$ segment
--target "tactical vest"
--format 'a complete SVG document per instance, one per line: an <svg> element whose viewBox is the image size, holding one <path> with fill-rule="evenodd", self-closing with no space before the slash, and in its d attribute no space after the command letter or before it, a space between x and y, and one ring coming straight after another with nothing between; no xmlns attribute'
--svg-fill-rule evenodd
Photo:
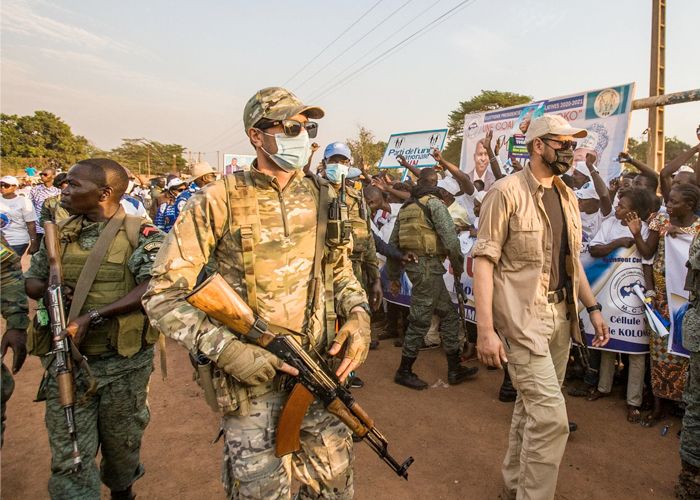
<svg viewBox="0 0 700 500"><path fill-rule="evenodd" d="M434 228L432 222L426 214L428 210L427 205L428 200L432 198L439 199L432 195L426 195L410 205L401 208L398 217L399 225L399 247L404 253L407 251L413 251L420 256L428 256L447 257L447 252L440 238Z"/></svg>
<svg viewBox="0 0 700 500"><path fill-rule="evenodd" d="M112 303L121 298L137 286L133 275L129 269L127 263L138 243L141 218L128 215L109 248L81 310L80 315L87 314L90 309L99 308ZM144 313L140 310L106 320L104 324L97 327L91 327L80 347L81 352L86 355L101 355L115 348L120 356L130 357L140 351L144 344L154 344L158 337L157 331L148 328L148 322ZM88 257L92 250L82 250L77 240L70 242L62 242L62 263L64 284L74 289ZM73 217L60 225L61 235L74 231L76 224L80 224L79 219ZM138 220L126 222L129 218Z"/></svg>
<svg viewBox="0 0 700 500"><path fill-rule="evenodd" d="M255 262L254 247L260 240L260 222L258 208L258 199L254 181L249 171L239 171L224 177L229 208L228 231L240 245L245 278L246 302L257 315L257 290L255 274ZM212 387L215 392L219 410L225 414L243 416L249 413L250 401L274 390L281 390L287 379L284 375L278 375L266 383L251 387L243 385L217 368L210 374ZM309 296L307 322L309 331L317 309L324 306L326 345L330 346L335 336L335 324L337 317L335 310L333 287L333 272L332 265L326 264L324 275L325 293L322 298L317 291L321 288L317 280L321 278L320 265L326 244L326 229L319 226L318 230L314 266L314 277ZM321 191L328 189L327 185L317 185L318 190L312 189L311 192L317 207L329 197ZM306 348L313 347L313 340L310 335L300 338L295 335L300 344ZM196 370L195 378L204 389L201 378L203 374ZM316 358L317 354L312 348L309 353ZM315 183L318 179L308 180Z"/></svg>
<svg viewBox="0 0 700 500"><path fill-rule="evenodd" d="M348 198L352 199L353 203L349 208L349 219L352 225L353 241L353 251L350 259L357 260L362 258L362 254L368 250L369 246L369 241L372 236L369 231L367 224L367 220L361 217L361 212L367 211L365 206L361 211L360 207L366 203L361 193L358 190L357 195L348 193Z"/></svg>

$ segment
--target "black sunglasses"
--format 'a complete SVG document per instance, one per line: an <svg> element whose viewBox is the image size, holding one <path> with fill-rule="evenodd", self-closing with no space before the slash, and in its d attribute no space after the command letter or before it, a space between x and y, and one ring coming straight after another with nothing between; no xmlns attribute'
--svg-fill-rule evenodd
<svg viewBox="0 0 700 500"><path fill-rule="evenodd" d="M48 176L51 174L47 173L40 173L40 176Z"/></svg>
<svg viewBox="0 0 700 500"><path fill-rule="evenodd" d="M261 130L264 130L281 124L284 130L284 134L289 137L297 137L301 132L302 128L306 130L310 138L315 138L318 131L318 124L314 122L301 122L294 120L283 120L281 121L273 121L267 122L256 127Z"/></svg>
<svg viewBox="0 0 700 500"><path fill-rule="evenodd" d="M13 185L5 183L0 183L0 187L5 188L9 188L13 186Z"/></svg>
<svg viewBox="0 0 700 500"><path fill-rule="evenodd" d="M560 144L561 146L561 150L575 149L577 145L577 141L570 140L562 141L551 138L541 138L542 141L552 141Z"/></svg>

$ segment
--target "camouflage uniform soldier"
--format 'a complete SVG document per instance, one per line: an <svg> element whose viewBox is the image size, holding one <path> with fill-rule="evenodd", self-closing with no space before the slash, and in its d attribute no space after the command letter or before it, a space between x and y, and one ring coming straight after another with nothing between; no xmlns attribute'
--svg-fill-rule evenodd
<svg viewBox="0 0 700 500"><path fill-rule="evenodd" d="M312 403L301 426L301 450L283 458L275 457L276 429L280 411L288 395L287 376L276 371L297 372L270 353L244 340L184 301L211 255L224 279L277 334L293 335L312 355L330 359L347 339L346 354L336 372L343 381L366 358L369 342L369 318L366 297L351 268L347 245L317 223L319 210L328 210L328 206L319 206L328 186L316 177L305 177L301 171L312 153L309 138L316 137L316 124L307 120L325 115L321 108L304 106L292 93L277 87L260 90L245 106L243 121L250 140L258 154L249 172L237 172L207 186L192 195L165 242L153 269L153 279L143 302L153 325L188 349L213 361L218 368L214 384L223 416L221 433L225 438L222 480L228 499L289 499L292 476L301 483L299 498L349 499L353 497L353 449L350 431L317 401ZM338 333L334 335L335 311L347 320ZM323 252L315 264L316 237ZM313 284L318 294L310 294Z"/></svg>
<svg viewBox="0 0 700 500"><path fill-rule="evenodd" d="M686 283L686 289L691 292L690 300L691 304L684 317L682 328L683 346L690 351L689 372L683 397L686 405L681 436L680 456L682 460L682 470L675 488L677 498L683 500L700 499L700 308L700 238L696 235L690 247L688 264L689 270Z"/></svg>
<svg viewBox="0 0 700 500"><path fill-rule="evenodd" d="M24 283L19 256L13 251L2 233L0 233L0 281L1 285L0 296L2 317L6 320L6 331L2 339L2 357L6 355L8 347L13 347L13 358L12 373L2 362L1 397L1 419L2 433L0 437L0 448L2 445L2 436L4 435L6 415L6 404L14 391L14 380L12 374L16 374L21 368L26 358L26 330L29 325L28 312L28 302L24 287Z"/></svg>
<svg viewBox="0 0 700 500"><path fill-rule="evenodd" d="M453 220L440 198L440 192L437 186L437 173L432 169L422 169L417 184L399 213L389 243L399 248L402 252L413 251L418 255L418 262L409 261L406 265L406 272L412 284L409 324L404 340L401 364L395 376L395 382L413 389L425 389L429 385L412 372L412 367L419 353L420 346L429 329L433 315L440 316L444 347L448 362L448 383L454 385L477 373L478 367L466 368L460 364L459 317L443 280L445 256L449 256L453 270L463 270L464 259ZM392 295L399 295L400 264L391 258L387 263L387 275L391 282ZM455 273L456 282L459 275Z"/></svg>
<svg viewBox="0 0 700 500"><path fill-rule="evenodd" d="M133 499L132 484L144 474L145 468L140 462L141 439L150 418L147 402L148 382L153 369L154 344L158 337L157 331L150 329L141 307L140 300L148 284L152 264L165 236L144 218L126 215L119 201L128 184L128 176L118 163L107 159L89 159L77 163L68 171L68 186L64 189L61 203L73 216L59 224L63 278L69 301L82 292L75 287L85 272L95 276L80 311L72 312L62 336L71 335L81 354L86 356L96 384L96 392L75 408L79 448L83 458L82 479L72 474L71 439L66 431L65 416L60 404L54 358L41 358L49 375L45 378L46 422L52 454L52 473L48 487L51 499L100 499L101 481L111 490L111 499ZM25 275L27 294L38 300L43 296L49 275L49 264L46 248L43 242L40 251L32 257L31 266ZM28 341L30 354L44 356L52 346L48 328L38 327L31 331ZM84 370L77 372L76 392L79 399L91 384ZM108 246L102 260L93 266L87 258L92 254L98 255L105 242ZM94 459L99 447L102 455L99 472Z"/></svg>

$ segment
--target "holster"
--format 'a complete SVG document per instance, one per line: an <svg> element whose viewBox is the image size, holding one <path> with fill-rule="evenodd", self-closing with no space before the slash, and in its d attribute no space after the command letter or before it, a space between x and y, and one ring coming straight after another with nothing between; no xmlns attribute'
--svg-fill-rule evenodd
<svg viewBox="0 0 700 500"><path fill-rule="evenodd" d="M204 356L200 355L196 356L191 352L189 354L190 360L194 368L193 376L193 380L197 382L203 392L205 400L212 410L217 413L219 412L219 408L216 391L213 382L213 362Z"/></svg>

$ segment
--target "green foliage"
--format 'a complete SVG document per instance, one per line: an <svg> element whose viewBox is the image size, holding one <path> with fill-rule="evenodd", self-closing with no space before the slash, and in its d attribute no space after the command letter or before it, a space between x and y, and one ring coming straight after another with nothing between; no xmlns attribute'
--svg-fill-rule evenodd
<svg viewBox="0 0 700 500"><path fill-rule="evenodd" d="M117 161L122 165L128 168L134 174L148 174L149 150L150 152L150 174L163 174L175 170L181 171L187 169L186 159L183 157L184 147L177 144L163 144L155 141L151 141L144 139L123 139L122 145L108 152L102 154ZM175 159L177 168L173 169L173 160Z"/></svg>
<svg viewBox="0 0 700 500"><path fill-rule="evenodd" d="M465 116L469 114L486 112L527 103L532 101L534 97L509 92L505 92L486 90L482 90L481 94L473 97L470 100L461 102L458 108L451 112L448 117L448 123L449 133L451 137L449 142L443 151L443 157L448 161L459 166L462 144L462 138Z"/></svg>
<svg viewBox="0 0 700 500"><path fill-rule="evenodd" d="M689 150L692 146L675 137L665 137L665 165ZM645 138L639 140L630 137L628 141L628 151L630 155L644 163L647 163L648 143ZM697 161L697 155L693 155L685 164L686 165L695 168Z"/></svg>
<svg viewBox="0 0 700 500"><path fill-rule="evenodd" d="M358 130L355 137L346 139L346 143L350 149L353 157L353 166L361 167L363 159L367 163L370 174L375 175L379 173L378 166L386 148L387 143L383 141L376 141L373 133L360 124L356 124Z"/></svg>
<svg viewBox="0 0 700 500"><path fill-rule="evenodd" d="M78 161L90 157L90 146L88 141L85 137L73 134L69 126L54 114L46 111L37 111L32 115L23 116L0 114L0 133L2 137L2 142L0 146L0 155L7 166L18 165L28 163L18 159L43 159L38 164L44 163L55 165L65 170Z"/></svg>

